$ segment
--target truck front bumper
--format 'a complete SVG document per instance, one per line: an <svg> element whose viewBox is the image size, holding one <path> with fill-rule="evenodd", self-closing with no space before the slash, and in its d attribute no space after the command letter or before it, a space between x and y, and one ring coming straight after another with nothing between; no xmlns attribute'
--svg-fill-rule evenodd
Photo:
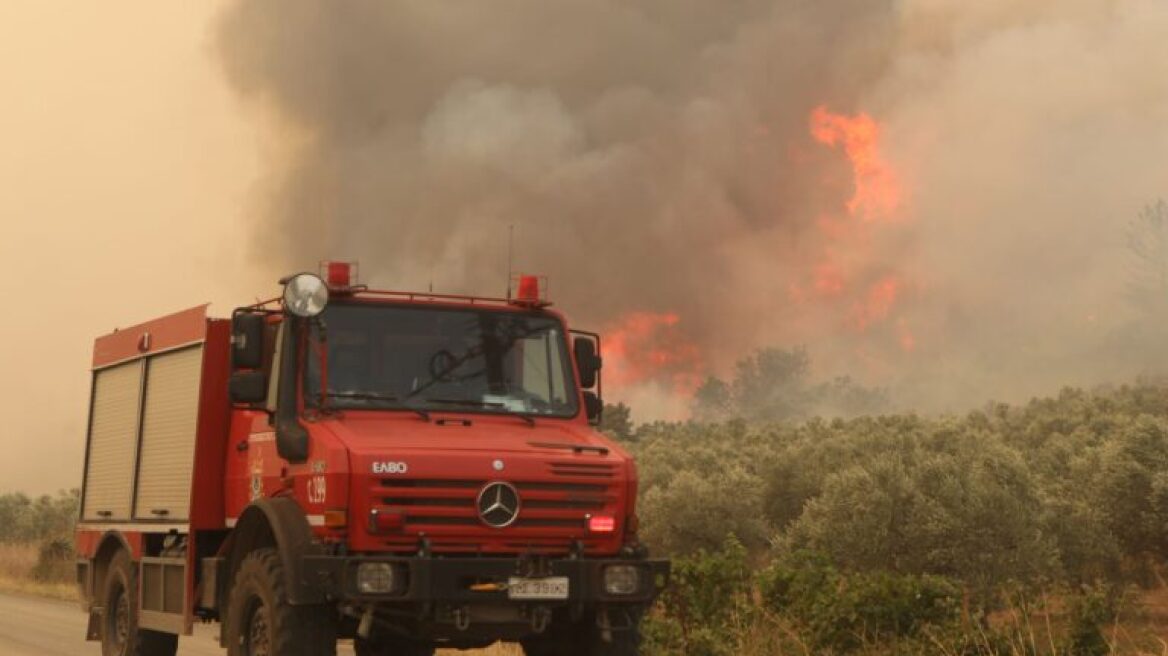
<svg viewBox="0 0 1168 656"><path fill-rule="evenodd" d="M430 603L446 605L500 605L515 604L592 607L613 605L648 606L668 583L670 564L665 560L622 558L548 558L396 557L365 555L361 556L304 556L301 569L301 585L317 589L332 601L378 603ZM508 583L513 579L546 579L555 577L566 578L568 583L567 599L513 599ZM390 591L374 594L362 591L358 584L359 567L370 564L384 564L392 568L394 583ZM614 594L606 588L605 573L611 567L632 567L637 571L637 584L628 594Z"/></svg>

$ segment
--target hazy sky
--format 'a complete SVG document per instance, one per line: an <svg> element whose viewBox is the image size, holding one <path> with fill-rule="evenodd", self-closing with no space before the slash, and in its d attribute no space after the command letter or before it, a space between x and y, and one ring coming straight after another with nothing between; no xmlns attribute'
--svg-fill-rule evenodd
<svg viewBox="0 0 1168 656"><path fill-rule="evenodd" d="M209 300L221 309L238 299L230 294L266 291L246 257L241 222L259 163L258 145L226 87L210 44L209 23L221 3L137 0L106 3L21 0L0 2L0 222L0 297L5 300L0 332L0 448L0 493L16 489L39 492L80 485L92 338L112 329Z"/></svg>

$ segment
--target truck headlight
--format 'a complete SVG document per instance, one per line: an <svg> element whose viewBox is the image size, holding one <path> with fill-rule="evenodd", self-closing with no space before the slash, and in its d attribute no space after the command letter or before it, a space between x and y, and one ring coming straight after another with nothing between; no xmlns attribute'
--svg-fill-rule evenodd
<svg viewBox="0 0 1168 656"><path fill-rule="evenodd" d="M363 594L387 594L395 591L397 580L396 573L393 566L387 563L362 563L357 566L356 579L358 591Z"/></svg>
<svg viewBox="0 0 1168 656"><path fill-rule="evenodd" d="M329 293L327 285L317 275L302 273L291 277L284 282L283 302L286 310L296 316L308 318L319 315L325 308L329 299Z"/></svg>
<svg viewBox="0 0 1168 656"><path fill-rule="evenodd" d="M639 589L640 572L638 567L630 565L610 565L604 569L604 585L606 593L610 595L632 595Z"/></svg>

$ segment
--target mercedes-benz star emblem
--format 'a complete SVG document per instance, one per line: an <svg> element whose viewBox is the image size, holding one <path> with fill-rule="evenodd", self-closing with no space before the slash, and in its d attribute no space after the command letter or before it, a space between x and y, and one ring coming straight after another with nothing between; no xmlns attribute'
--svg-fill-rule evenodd
<svg viewBox="0 0 1168 656"><path fill-rule="evenodd" d="M496 528L503 528L509 526L517 519L520 508L520 497L515 487L509 483L501 482L493 482L487 484L481 491L477 500L477 508L482 521L489 526Z"/></svg>

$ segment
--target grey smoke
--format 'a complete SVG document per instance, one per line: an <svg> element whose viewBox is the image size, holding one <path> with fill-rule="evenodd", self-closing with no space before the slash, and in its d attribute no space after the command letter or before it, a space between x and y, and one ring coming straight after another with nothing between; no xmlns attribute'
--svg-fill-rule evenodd
<svg viewBox="0 0 1168 656"><path fill-rule="evenodd" d="M889 387L904 402L932 410L1047 391L1064 383L1094 384L1154 372L1163 353L1127 303L1124 227L1145 203L1168 191L1168 5L1157 0L911 0L779 1L745 0L497 0L492 2L244 0L227 9L218 24L218 45L230 83L254 104L272 143L269 174L255 196L254 253L275 271L303 268L329 256L359 259L364 277L381 286L498 294L504 290L508 226L516 226L516 269L548 274L554 299L587 327L605 327L628 311L678 312L683 336L699 344L711 370L723 370L756 346L807 344L817 368ZM842 113L869 112L884 126L884 150L909 188L903 220L861 247L832 245L817 226L823 214L838 214L851 193L850 170L842 155L810 140L807 116L820 104ZM789 294L832 247L854 266L845 298L798 306ZM861 334L847 319L866 286L892 273L908 280L889 319ZM913 352L904 352L897 336L910 329L917 341Z"/></svg>

